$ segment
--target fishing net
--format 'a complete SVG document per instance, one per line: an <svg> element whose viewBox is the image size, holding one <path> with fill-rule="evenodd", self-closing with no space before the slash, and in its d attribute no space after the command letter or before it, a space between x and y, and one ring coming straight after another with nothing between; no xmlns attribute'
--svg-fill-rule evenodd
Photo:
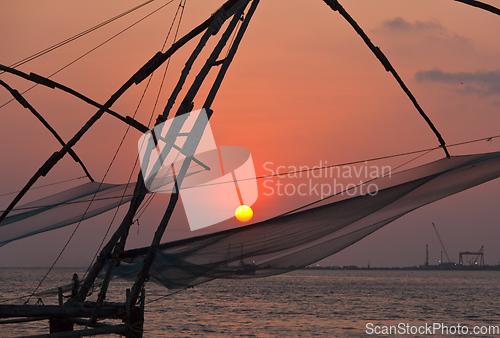
<svg viewBox="0 0 500 338"><path fill-rule="evenodd" d="M126 184L113 184L94 182L89 182L84 184L37 200L17 207L6 218L0 222L0 247L13 241L80 222L98 215L131 201L136 184L135 182ZM152 181L153 191L164 189L172 189L174 180L170 173ZM188 177L202 171L195 165L186 175Z"/></svg>
<svg viewBox="0 0 500 338"><path fill-rule="evenodd" d="M4 219L0 224L0 247L12 241L66 226L100 214L116 207L131 200L135 183L127 184L101 184L97 182L89 182L71 189L22 205L14 209L9 216Z"/></svg>
<svg viewBox="0 0 500 338"><path fill-rule="evenodd" d="M370 181L379 188L376 194L360 194L349 198L339 195L324 199L306 208L261 222L233 229L162 244L156 252L155 260L150 272L150 279L169 288L180 288L192 286L217 278L249 278L262 277L282 273L306 266L338 252L380 228L417 208L499 177L500 173L500 152L495 153L458 156L443 159L418 167ZM11 215L0 223L0 245L22 238L68 225L92 217L131 200L135 184L109 184L87 183L82 185L16 208ZM123 263L115 269L115 275L135 279L148 247L125 251L122 257ZM168 177L161 185L172 185L172 177ZM194 175L200 170L194 170L187 175Z"/></svg>
<svg viewBox="0 0 500 338"><path fill-rule="evenodd" d="M387 224L412 211L425 205L496 178L500 176L500 152L495 153L471 155L446 158L412 169L374 180L379 189L376 195L360 195L343 200L325 199L321 203L310 208L243 227L163 244L156 253L155 260L150 272L150 279L169 288L182 288L196 285L217 278L251 278L268 276L282 273L306 266L340 251ZM130 264L121 264L116 271L117 275L135 277L148 248L125 251L122 259Z"/></svg>

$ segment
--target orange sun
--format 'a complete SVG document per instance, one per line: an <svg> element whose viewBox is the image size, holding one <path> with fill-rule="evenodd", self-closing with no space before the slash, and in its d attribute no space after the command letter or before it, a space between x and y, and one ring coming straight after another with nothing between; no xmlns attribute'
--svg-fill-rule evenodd
<svg viewBox="0 0 500 338"><path fill-rule="evenodd" d="M249 206L245 205L240 205L235 211L235 215L237 219L241 222L246 222L250 220L253 216L253 211Z"/></svg>

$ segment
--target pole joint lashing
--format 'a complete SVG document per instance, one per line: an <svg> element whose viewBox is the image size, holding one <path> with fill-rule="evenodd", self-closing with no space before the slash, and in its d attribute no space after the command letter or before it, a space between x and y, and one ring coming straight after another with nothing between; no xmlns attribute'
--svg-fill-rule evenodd
<svg viewBox="0 0 500 338"><path fill-rule="evenodd" d="M387 72L391 72L392 68L393 68L389 61L385 55L378 46L374 46L373 49L373 51L377 57L384 67Z"/></svg>
<svg viewBox="0 0 500 338"><path fill-rule="evenodd" d="M13 89L12 92L11 92L14 97L24 108L29 109L30 107L30 105L22 95L15 89Z"/></svg>
<svg viewBox="0 0 500 338"><path fill-rule="evenodd" d="M39 169L41 176L45 177L47 174L56 163L57 163L58 159L59 152L54 152L49 159L45 162L43 166Z"/></svg>
<svg viewBox="0 0 500 338"><path fill-rule="evenodd" d="M159 114L157 118L155 124L156 125L160 124L166 121L167 119L163 114Z"/></svg>
<svg viewBox="0 0 500 338"><path fill-rule="evenodd" d="M339 4L337 0L324 0L326 4L330 6L334 11L338 11L339 9Z"/></svg>
<svg viewBox="0 0 500 338"><path fill-rule="evenodd" d="M138 130L144 133L148 132L150 130L149 128L133 118L129 116L126 116L125 121L128 124Z"/></svg>
<svg viewBox="0 0 500 338"><path fill-rule="evenodd" d="M447 158L450 158L451 156L446 146L444 139L440 138L439 141L440 143L439 148L442 148L444 151Z"/></svg>
<svg viewBox="0 0 500 338"><path fill-rule="evenodd" d="M139 84L155 70L157 69L157 65L162 63L165 56L161 51L159 51L140 69L134 74L133 79L133 80L136 85Z"/></svg>
<svg viewBox="0 0 500 338"><path fill-rule="evenodd" d="M223 64L226 59L220 59L222 60L218 60L212 63L212 66L218 66L222 64Z"/></svg>
<svg viewBox="0 0 500 338"><path fill-rule="evenodd" d="M30 79L37 83L53 89L57 88L56 87L56 83L53 81L47 78L32 72L29 75Z"/></svg>
<svg viewBox="0 0 500 338"><path fill-rule="evenodd" d="M212 35L216 35L219 31L222 26L226 20L220 12L220 11L216 13L212 18L210 25L212 29Z"/></svg>

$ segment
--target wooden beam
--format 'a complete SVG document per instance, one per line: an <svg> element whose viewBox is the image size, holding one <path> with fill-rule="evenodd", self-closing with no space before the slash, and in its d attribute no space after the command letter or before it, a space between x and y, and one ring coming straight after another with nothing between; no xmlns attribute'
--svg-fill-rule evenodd
<svg viewBox="0 0 500 338"><path fill-rule="evenodd" d="M62 308L58 305L0 305L0 318L29 317L90 317L95 309L88 307L74 307L66 306ZM99 312L98 317L104 317L121 318L125 312L125 305L121 306L102 306Z"/></svg>
<svg viewBox="0 0 500 338"><path fill-rule="evenodd" d="M119 325L109 326L96 328L92 329L86 329L68 332L63 332L47 334L35 335L19 337L20 338L74 338L86 336L92 336L96 335L112 333L119 334L125 334L133 330L123 323Z"/></svg>

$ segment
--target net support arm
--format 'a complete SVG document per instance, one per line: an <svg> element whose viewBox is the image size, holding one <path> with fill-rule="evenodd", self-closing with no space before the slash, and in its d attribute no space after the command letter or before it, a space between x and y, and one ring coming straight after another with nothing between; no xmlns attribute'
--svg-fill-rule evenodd
<svg viewBox="0 0 500 338"><path fill-rule="evenodd" d="M347 12L337 0L324 0L325 3L332 9L339 12L349 23L379 60L387 71L391 73L412 102L414 106L430 127L436 136L448 159L450 155L446 147L446 143L437 129L418 103L416 99L400 77L387 58L380 49L380 48L374 45L366 34L352 17Z"/></svg>
<svg viewBox="0 0 500 338"><path fill-rule="evenodd" d="M176 205L179 197L179 189L182 185L183 180L191 163L194 154L194 150L193 153L186 157L178 174L174 175L175 185L173 189L167 209L155 233L153 240L143 261L142 267L131 290L131 305L137 302L140 293L149 276L149 271L154 261L155 253L159 246L164 233L167 227ZM249 1L245 0L240 2L238 9L218 43L198 74L183 100L183 104L179 107L176 116L184 115L186 109L190 105L197 93L200 87L219 56L234 30L245 8ZM200 139L196 139L196 135L189 135L185 144L194 144L192 149L197 149ZM205 130L206 124L197 129L195 125L194 130L198 129ZM195 124L203 124L203 120L197 120ZM212 115L210 110L207 115L209 120Z"/></svg>
<svg viewBox="0 0 500 338"><path fill-rule="evenodd" d="M169 130L174 136L179 133L182 126L179 117L193 109L193 100L209 72L215 65L216 61L235 28L244 7L248 4L249 0L239 0L239 3L232 7L241 10L235 15L234 10L229 16L227 12L220 16L214 18L219 21L217 28L213 28L211 33L207 32L202 38L186 63L182 71L178 82L170 97L162 114L158 116L156 124L160 124L166 120L175 101L184 84L193 64L206 44L210 35L213 35L232 14L236 16L234 17L207 61L199 72L180 105L175 115L178 119L179 123L176 130ZM167 142L168 146L164 147L159 157L165 159L173 146L173 142ZM148 148L145 153L144 161L147 163L152 149ZM163 164L157 161L151 170L154 172Z"/></svg>
<svg viewBox="0 0 500 338"><path fill-rule="evenodd" d="M110 264L114 265L118 264L118 260L116 256L122 253L125 244L127 235L135 214L143 200L147 191L142 174L140 171L139 176L131 203L127 214L116 231L101 252L97 260L90 270L77 296L72 301L83 302L99 273L108 259L112 258ZM226 3L208 19L193 30L173 45L171 49L175 48L166 59L162 53L158 53L133 76L131 80L140 82L149 75L152 71L160 66L162 61L166 61L171 54L193 38L206 30L199 43L204 45L210 36L216 34L225 20L233 15L239 8L242 0L231 0ZM165 148L169 148L166 144ZM114 248L114 253L112 254Z"/></svg>
<svg viewBox="0 0 500 338"><path fill-rule="evenodd" d="M244 35L252 17L260 1L261 0L254 0L251 5L241 26L225 59L221 60L222 64L221 68L213 85L209 93L203 106L206 109L210 109L212 104L231 63ZM218 61L213 63L216 65L219 63Z"/></svg>
<svg viewBox="0 0 500 338"><path fill-rule="evenodd" d="M4 71L23 78L29 81L46 86L46 87L54 89L56 88L61 90L72 95L93 106L100 109L102 105L88 97L75 90L50 79L37 74L33 73L28 74L13 68L5 66L0 64L0 70ZM129 116L124 117L118 113L108 108L106 112L143 133L148 131L149 129L145 126L136 120Z"/></svg>
<svg viewBox="0 0 500 338"><path fill-rule="evenodd" d="M0 79L0 85L7 89L11 94L21 105L29 110L53 135L62 146L66 145L62 138L59 135L52 127L43 117L42 115L38 113L30 103L16 90L11 87L6 83ZM81 160L74 151L70 148L69 154L73 158L75 162L79 163L86 175L90 180L90 181L94 182L94 180Z"/></svg>
<svg viewBox="0 0 500 338"><path fill-rule="evenodd" d="M500 15L500 9L491 5L479 1L473 0L453 0L459 2L475 7L488 11L494 14Z"/></svg>
<svg viewBox="0 0 500 338"><path fill-rule="evenodd" d="M186 35L171 46L165 53L159 52L150 60L112 95L108 100L66 144L60 151L54 153L38 170L18 194L13 201L0 216L0 222L5 218L26 193L36 182L39 178L46 175L52 168L81 138L106 111L134 84L138 84L164 63L167 59L188 42L208 28L214 17L211 17L195 28Z"/></svg>

